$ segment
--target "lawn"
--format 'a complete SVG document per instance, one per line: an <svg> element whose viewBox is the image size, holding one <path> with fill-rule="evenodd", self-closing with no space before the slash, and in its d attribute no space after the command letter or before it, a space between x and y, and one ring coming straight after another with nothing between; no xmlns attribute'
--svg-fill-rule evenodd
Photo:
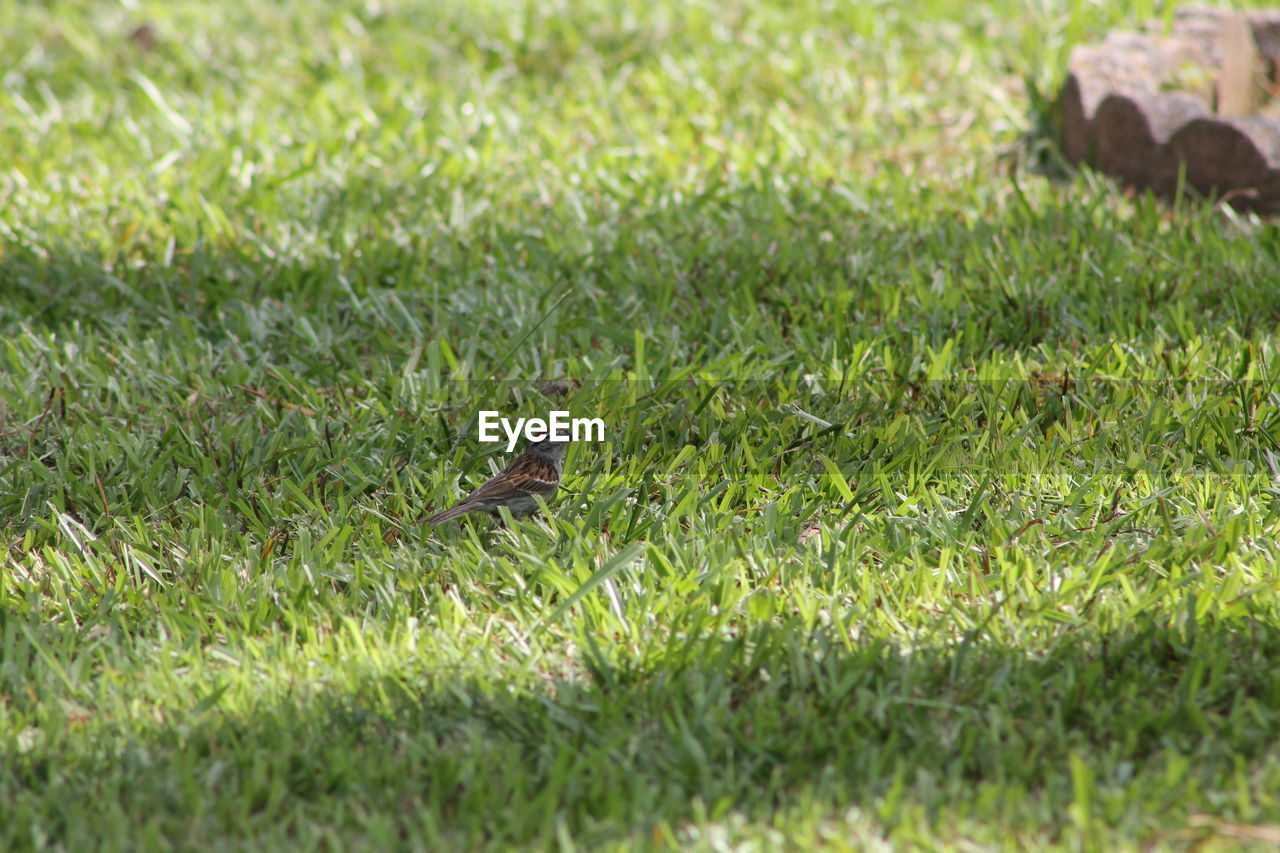
<svg viewBox="0 0 1280 853"><path fill-rule="evenodd" d="M1149 3L925 0L915 3L548 0L544 2L91 2L0 4L0 536L0 849L746 849L1269 850L1280 829L1280 229L1209 204L1129 198L1095 174L1063 172L1044 133L1071 45L1163 10ZM530 417L554 408L606 420L606 441L571 446L563 491L540 516L503 525L476 517L431 529L417 522L485 479L507 454L475 440L479 409Z"/></svg>

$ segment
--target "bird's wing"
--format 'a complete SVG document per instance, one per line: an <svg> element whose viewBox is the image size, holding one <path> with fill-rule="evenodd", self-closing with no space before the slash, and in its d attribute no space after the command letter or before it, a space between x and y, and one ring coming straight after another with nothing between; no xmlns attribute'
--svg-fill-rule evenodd
<svg viewBox="0 0 1280 853"><path fill-rule="evenodd" d="M548 495L557 489L559 482L558 474L553 466L540 460L525 457L520 459L510 467L482 485L467 498L467 502L492 503L504 501L514 497L541 495Z"/></svg>

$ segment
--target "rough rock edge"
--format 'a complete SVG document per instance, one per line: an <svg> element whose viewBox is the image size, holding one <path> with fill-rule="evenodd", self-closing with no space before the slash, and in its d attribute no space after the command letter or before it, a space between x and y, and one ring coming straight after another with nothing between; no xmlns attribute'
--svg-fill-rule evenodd
<svg viewBox="0 0 1280 853"><path fill-rule="evenodd" d="M1223 30L1237 12L1215 9L1188 9L1177 12L1169 36L1160 35L1158 26L1149 25L1145 33L1112 33L1102 44L1077 47L1072 53L1067 80L1061 93L1063 153L1074 164L1085 163L1136 188L1149 188L1162 197L1173 197L1183 183L1204 195L1224 199L1237 208L1265 213L1280 213L1280 119L1259 114L1231 117L1214 114L1212 86L1191 87L1191 91L1164 91L1182 69L1199 67L1215 78L1222 65ZM1274 82L1280 61L1280 11L1242 13L1252 34L1258 62Z"/></svg>

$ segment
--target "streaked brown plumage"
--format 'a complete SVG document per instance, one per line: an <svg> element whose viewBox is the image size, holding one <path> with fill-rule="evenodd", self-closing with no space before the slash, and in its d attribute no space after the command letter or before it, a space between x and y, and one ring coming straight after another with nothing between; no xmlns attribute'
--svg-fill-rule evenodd
<svg viewBox="0 0 1280 853"><path fill-rule="evenodd" d="M548 441L533 443L504 470L483 484L457 505L426 518L425 523L434 525L456 518L473 511L482 510L497 515L500 507L506 506L513 516L527 515L537 507L537 496L548 502L555 494L559 486L567 443Z"/></svg>

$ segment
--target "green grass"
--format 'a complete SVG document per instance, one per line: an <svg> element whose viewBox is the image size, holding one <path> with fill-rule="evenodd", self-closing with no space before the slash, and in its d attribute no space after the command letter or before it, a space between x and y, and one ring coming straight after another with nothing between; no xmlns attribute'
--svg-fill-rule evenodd
<svg viewBox="0 0 1280 853"><path fill-rule="evenodd" d="M1160 4L707 2L163 3L0 5L0 199L0 534L0 849L727 849L1264 849L1280 830L1280 275L1280 230L1207 205L1127 199L1089 173L1051 183L1025 166L1033 91L1052 92L1072 44L1164 9ZM532 416L555 406L608 421L607 442L571 448L565 489L546 516L499 527L483 519L426 530L416 520L481 481L501 455L474 440L478 408ZM566 399L538 393L546 378L578 380Z"/></svg>

